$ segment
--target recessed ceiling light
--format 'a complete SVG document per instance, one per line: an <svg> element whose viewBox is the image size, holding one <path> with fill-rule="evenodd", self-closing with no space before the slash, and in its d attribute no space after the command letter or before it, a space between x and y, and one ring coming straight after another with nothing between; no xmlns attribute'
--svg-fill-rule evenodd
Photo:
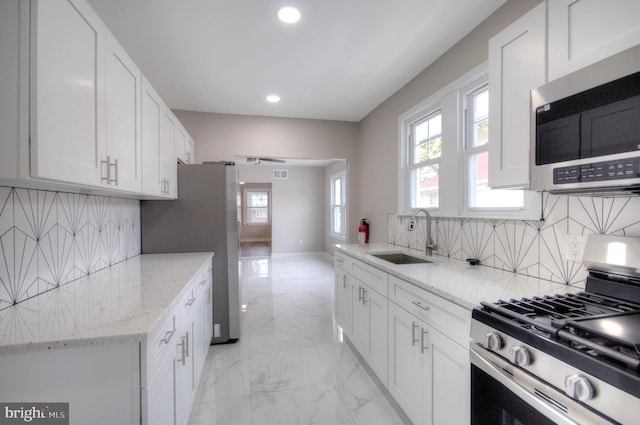
<svg viewBox="0 0 640 425"><path fill-rule="evenodd" d="M280 97L277 95L268 95L266 98L267 101L271 103L277 103L280 101Z"/></svg>
<svg viewBox="0 0 640 425"><path fill-rule="evenodd" d="M284 7L278 10L278 16L281 21L285 23L295 23L299 21L301 17L300 11L293 7Z"/></svg>

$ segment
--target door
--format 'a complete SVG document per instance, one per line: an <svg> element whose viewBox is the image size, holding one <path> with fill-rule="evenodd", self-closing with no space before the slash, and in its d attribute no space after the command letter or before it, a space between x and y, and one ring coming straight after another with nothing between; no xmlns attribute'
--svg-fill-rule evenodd
<svg viewBox="0 0 640 425"><path fill-rule="evenodd" d="M368 317L368 313L366 305L362 303L364 291L364 285L359 281L351 276L347 276L351 290L351 310L352 315L351 319L352 323L352 331L349 335L353 343L362 354L368 353L368 340L369 334Z"/></svg>
<svg viewBox="0 0 640 425"><path fill-rule="evenodd" d="M165 358L159 367L157 372L146 389L146 397L147 403L146 414L147 416L146 425L176 425L175 405L176 365L176 357L172 349L168 351Z"/></svg>
<svg viewBox="0 0 640 425"><path fill-rule="evenodd" d="M546 2L544 2L489 40L489 47L489 187L494 188L527 188L529 184L530 105L530 91L546 82Z"/></svg>
<svg viewBox="0 0 640 425"><path fill-rule="evenodd" d="M108 185L123 190L134 192L141 192L142 188L141 169L141 87L142 76L140 71L111 34L107 35L106 86L106 153L109 163Z"/></svg>
<svg viewBox="0 0 640 425"><path fill-rule="evenodd" d="M163 114L162 101L146 78L143 75L142 80L141 127L142 149L143 162L142 163L142 192L146 194L159 196L164 195L165 189L160 172L161 168L161 119Z"/></svg>
<svg viewBox="0 0 640 425"><path fill-rule="evenodd" d="M388 369L388 340L387 336L388 322L387 312L388 313L387 298L381 295L367 286L364 286L363 302L365 306L367 313L368 351L368 362L370 366L385 386L387 385L388 379L387 373Z"/></svg>
<svg viewBox="0 0 640 425"><path fill-rule="evenodd" d="M423 396L422 377L423 359L419 344L422 322L400 307L393 303L389 303L388 328L388 352L389 359L388 382L388 390L414 424L421 424Z"/></svg>
<svg viewBox="0 0 640 425"><path fill-rule="evenodd" d="M347 335L351 335L352 325L351 326L352 292L347 276L344 271L337 269L335 275L335 309L336 321Z"/></svg>
<svg viewBox="0 0 640 425"><path fill-rule="evenodd" d="M107 29L97 15L84 1L68 0L46 0L33 2L32 9L31 47L32 84L30 120L31 124L31 175L37 177L96 186L101 184L101 162L104 153L105 139L104 117L105 113L105 54Z"/></svg>

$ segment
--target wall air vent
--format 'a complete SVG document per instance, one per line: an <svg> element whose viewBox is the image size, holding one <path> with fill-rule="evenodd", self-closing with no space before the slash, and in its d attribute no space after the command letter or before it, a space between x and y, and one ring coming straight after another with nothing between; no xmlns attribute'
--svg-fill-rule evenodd
<svg viewBox="0 0 640 425"><path fill-rule="evenodd" d="M274 168L273 173L273 179L288 179L288 170L275 170Z"/></svg>

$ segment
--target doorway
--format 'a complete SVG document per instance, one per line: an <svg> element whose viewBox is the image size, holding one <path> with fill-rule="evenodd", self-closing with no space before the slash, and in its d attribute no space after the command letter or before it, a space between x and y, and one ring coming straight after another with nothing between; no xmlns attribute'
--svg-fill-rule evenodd
<svg viewBox="0 0 640 425"><path fill-rule="evenodd" d="M241 183L238 194L239 198L239 211L238 216L240 219L240 257L263 257L271 255L272 247L272 187L271 183Z"/></svg>

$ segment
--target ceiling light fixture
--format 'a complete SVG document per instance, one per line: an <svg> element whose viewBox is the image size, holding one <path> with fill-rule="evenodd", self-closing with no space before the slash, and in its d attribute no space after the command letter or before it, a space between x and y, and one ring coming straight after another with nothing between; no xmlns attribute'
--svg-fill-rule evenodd
<svg viewBox="0 0 640 425"><path fill-rule="evenodd" d="M301 17L301 14L299 10L293 7L284 7L278 10L278 17L282 22L291 24L299 21Z"/></svg>
<svg viewBox="0 0 640 425"><path fill-rule="evenodd" d="M280 97L277 95L268 95L266 98L266 100L270 103L277 103L280 101Z"/></svg>

